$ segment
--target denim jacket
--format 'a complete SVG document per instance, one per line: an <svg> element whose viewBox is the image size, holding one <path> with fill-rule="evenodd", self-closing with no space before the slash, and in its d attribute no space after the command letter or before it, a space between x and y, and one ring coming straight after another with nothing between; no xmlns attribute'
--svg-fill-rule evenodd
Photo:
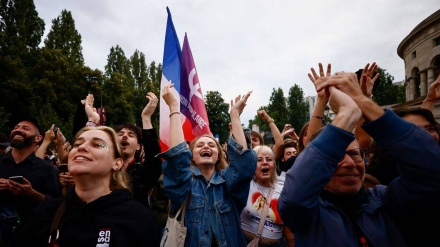
<svg viewBox="0 0 440 247"><path fill-rule="evenodd" d="M249 191L249 184L254 175L256 167L257 159L256 153L252 150L247 149L245 150L231 137L228 141L228 156L231 162L226 169L214 172L209 183L205 178L197 166L190 167L192 155L185 142L178 145L163 153L164 161L163 165L164 181L164 189L167 196L171 201L172 206L174 213L180 207L188 194L191 193L187 206L185 217L185 224L187 231L185 246L211 246L211 241L216 241L219 247L247 246L242 233L240 219L240 214L246 203Z"/></svg>

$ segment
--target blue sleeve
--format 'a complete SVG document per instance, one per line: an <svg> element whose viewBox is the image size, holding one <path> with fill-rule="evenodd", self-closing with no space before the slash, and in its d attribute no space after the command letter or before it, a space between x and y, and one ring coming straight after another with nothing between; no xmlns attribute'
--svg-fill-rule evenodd
<svg viewBox="0 0 440 247"><path fill-rule="evenodd" d="M171 201L173 210L176 211L182 205L184 200L191 189L191 184L192 172L190 166L192 157L192 153L188 148L186 142L183 142L161 154L165 160L162 165L163 173L164 177L163 181L164 189L166 195Z"/></svg>
<svg viewBox="0 0 440 247"><path fill-rule="evenodd" d="M243 208L246 204L249 192L250 181L251 181L255 173L257 161L257 156L254 150L247 149L243 150L243 147L236 142L233 137L229 137L228 144L227 152L230 162L227 168L222 172L222 176L224 177L228 190L231 196L238 208L240 213Z"/></svg>
<svg viewBox="0 0 440 247"><path fill-rule="evenodd" d="M389 186L384 202L394 210L398 210L405 209L409 203L415 204L419 201L429 198L433 199L437 198L440 190L440 147L438 144L427 131L417 126L402 119L390 110L387 110L383 116L374 121L363 123L362 128L371 135L384 151L385 155L391 159L397 166L400 176L393 181ZM401 211L403 215L407 212Z"/></svg>
<svg viewBox="0 0 440 247"><path fill-rule="evenodd" d="M350 143L354 140L354 135L330 124L328 124L320 135L307 146L299 155L291 169L287 172L284 185L278 203L278 209L284 223L293 231L298 231L307 227L314 221L319 209L319 196L324 187L330 180L337 168L339 162L345 154L345 150Z"/></svg>

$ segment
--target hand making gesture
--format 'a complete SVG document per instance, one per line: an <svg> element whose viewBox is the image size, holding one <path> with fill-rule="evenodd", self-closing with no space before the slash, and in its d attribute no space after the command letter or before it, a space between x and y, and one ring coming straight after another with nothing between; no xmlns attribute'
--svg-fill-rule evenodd
<svg viewBox="0 0 440 247"><path fill-rule="evenodd" d="M152 116L157 106L159 100L158 99L154 93L150 92L148 92L146 96L148 103L144 108L141 114L142 121L143 125L143 129L149 129L153 128L151 120L151 116Z"/></svg>
<svg viewBox="0 0 440 247"><path fill-rule="evenodd" d="M376 71L378 66L374 61L371 65L368 62L365 67L362 71L361 77L359 82L363 93L364 93L364 95L370 98L372 97L372 93L375 81L379 78L380 74L378 73L375 74Z"/></svg>

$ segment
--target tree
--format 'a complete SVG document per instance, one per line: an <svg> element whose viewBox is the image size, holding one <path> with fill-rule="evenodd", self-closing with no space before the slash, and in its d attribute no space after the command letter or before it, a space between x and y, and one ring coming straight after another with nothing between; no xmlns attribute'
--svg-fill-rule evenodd
<svg viewBox="0 0 440 247"><path fill-rule="evenodd" d="M17 114L29 114L38 118L36 108L34 102L35 96L32 86L34 82L29 75L29 70L35 62L34 58L37 57L38 46L44 33L44 21L39 17L32 0L22 0L18 1L10 0L2 0L0 4L0 87L2 91L2 105L5 116L11 116L7 119L14 119Z"/></svg>
<svg viewBox="0 0 440 247"><path fill-rule="evenodd" d="M82 53L81 36L78 32L75 27L75 23L72 17L71 12L66 10L62 10L61 15L52 21L52 28L44 42L46 47L50 49L60 49L63 55L65 55L72 66L84 66L84 59Z"/></svg>
<svg viewBox="0 0 440 247"><path fill-rule="evenodd" d="M34 2L31 0L22 0L18 1L10 0L2 0L0 3L0 16L2 17L0 21L0 49L2 52L1 56L15 54L19 56L27 53L32 49L36 49L38 46L44 33L44 21L38 17L38 13L35 8Z"/></svg>
<svg viewBox="0 0 440 247"><path fill-rule="evenodd" d="M131 72L133 76L134 82L134 109L138 126L142 126L141 118L138 117L141 113L147 102L145 95L151 90L151 83L148 76L148 69L147 65L145 61L145 55L137 50L136 49L134 53L130 58ZM158 97L160 95L155 95Z"/></svg>
<svg viewBox="0 0 440 247"><path fill-rule="evenodd" d="M221 95L218 91L208 91L206 97L205 104L209 121L210 130L214 136L218 134L220 143L226 142L229 137L229 126L230 118L228 110L229 110L229 106L224 100Z"/></svg>
<svg viewBox="0 0 440 247"><path fill-rule="evenodd" d="M289 93L287 101L287 111L288 121L285 122L289 122L298 134L303 126L308 120L308 103L304 101L304 94L302 89L296 84L289 89Z"/></svg>
<svg viewBox="0 0 440 247"><path fill-rule="evenodd" d="M404 98L405 93L404 88L397 85L393 85L394 77L388 73L387 73L385 69L382 69L378 67L376 72L380 73L380 83L376 89L373 93L373 99L378 105L384 106L394 104L401 103L405 101L405 96Z"/></svg>
<svg viewBox="0 0 440 247"><path fill-rule="evenodd" d="M127 122L136 123L136 116L141 114L135 112L136 107L132 104L135 102L135 95L134 93L135 89L134 85L135 85L133 76L131 72L131 67L130 62L126 57L124 52L121 47L117 45L116 47L112 47L108 56L107 64L105 67L105 74L107 77L103 86L103 96L107 103L107 119L108 125L121 124Z"/></svg>
<svg viewBox="0 0 440 247"><path fill-rule="evenodd" d="M267 107L267 111L268 115L272 117L275 121L276 126L277 125L278 129L283 129L284 125L284 124L288 123L288 117L286 113L288 112L287 106L286 103L286 99L284 95L283 90L279 87L276 91L273 87L273 91L269 100L269 103ZM269 132L270 128L271 127L269 127L266 122L267 127L266 127Z"/></svg>

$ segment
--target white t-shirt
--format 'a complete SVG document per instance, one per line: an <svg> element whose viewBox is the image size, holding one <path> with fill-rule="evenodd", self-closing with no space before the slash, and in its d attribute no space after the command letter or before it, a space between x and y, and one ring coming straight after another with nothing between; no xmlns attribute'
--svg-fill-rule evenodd
<svg viewBox="0 0 440 247"><path fill-rule="evenodd" d="M264 187L258 184L253 180L252 180L250 184L250 189L248 198L247 203L240 216L241 220L241 226L243 230L256 234L257 233L260 220L263 211L263 207L267 196L269 192L269 187ZM279 197L282 189L282 183L278 182L274 184L274 190L269 204L270 206L263 229L262 237L277 240L283 237L283 227L284 225L278 212L277 206Z"/></svg>

